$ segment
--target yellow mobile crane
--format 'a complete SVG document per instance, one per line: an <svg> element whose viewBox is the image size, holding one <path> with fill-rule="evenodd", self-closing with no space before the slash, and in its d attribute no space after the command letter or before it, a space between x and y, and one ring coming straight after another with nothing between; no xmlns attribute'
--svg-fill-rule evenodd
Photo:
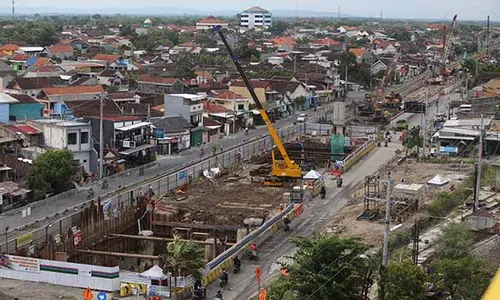
<svg viewBox="0 0 500 300"><path fill-rule="evenodd" d="M220 25L214 26L214 31L218 33L238 71L259 111L262 118L270 134L283 159L284 160L279 160L275 159L274 148L271 152L272 156L272 164L271 175L280 181L289 178L297 179L302 177L302 171L300 165L294 161L292 161L288 155L284 146L266 112L258 98L251 83L244 72L237 58L223 33Z"/></svg>

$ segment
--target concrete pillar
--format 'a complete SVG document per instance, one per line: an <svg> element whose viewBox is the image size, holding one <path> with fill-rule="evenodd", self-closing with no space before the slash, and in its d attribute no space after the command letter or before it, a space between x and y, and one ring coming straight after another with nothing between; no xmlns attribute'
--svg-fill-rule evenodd
<svg viewBox="0 0 500 300"><path fill-rule="evenodd" d="M237 241L239 241L247 235L247 228L239 228L237 231Z"/></svg>
<svg viewBox="0 0 500 300"><path fill-rule="evenodd" d="M210 261L214 259L215 257L215 250L213 245L214 243L214 238L210 238L205 241L209 243L210 243L205 246L205 259L206 261Z"/></svg>

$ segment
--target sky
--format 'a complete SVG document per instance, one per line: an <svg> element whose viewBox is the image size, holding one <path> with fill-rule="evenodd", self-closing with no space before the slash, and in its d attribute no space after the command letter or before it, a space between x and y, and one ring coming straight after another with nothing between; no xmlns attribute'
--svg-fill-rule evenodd
<svg viewBox="0 0 500 300"><path fill-rule="evenodd" d="M380 17L381 9L385 18L394 18L445 19L451 20L454 14L458 14L458 19L469 20L483 20L489 13L492 20L500 22L500 0L377 0L350 0L346 1L334 0L216 0L195 0L183 1L161 0L88 0L81 1L71 0L16 0L17 11L22 14L24 9L32 13L30 9L37 8L50 9L54 11L62 10L66 11L74 9L76 13L94 13L101 10L105 13L121 13L133 11L141 14L144 9L148 14L147 8L179 8L188 14L192 10L194 15L202 12L225 11L241 11L249 7L257 5L271 11L276 10L298 11L300 17L300 11L317 11L337 13L339 7L342 14L366 17ZM3 0L1 6L3 13L10 4L10 0ZM161 14L162 10L154 10Z"/></svg>

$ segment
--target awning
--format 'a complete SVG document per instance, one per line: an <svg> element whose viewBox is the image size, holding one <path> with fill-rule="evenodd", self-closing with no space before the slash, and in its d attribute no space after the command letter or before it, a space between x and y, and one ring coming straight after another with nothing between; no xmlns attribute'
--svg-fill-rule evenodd
<svg viewBox="0 0 500 300"><path fill-rule="evenodd" d="M135 129L146 126L151 125L153 124L150 122L140 122L138 123L137 123L121 127L117 128L116 129L116 130L123 131L127 131Z"/></svg>
<svg viewBox="0 0 500 300"><path fill-rule="evenodd" d="M144 150L149 149L154 147L154 145L148 144L144 144L146 145L137 146L139 147L129 149L122 151L119 152L119 154L124 155L128 155Z"/></svg>

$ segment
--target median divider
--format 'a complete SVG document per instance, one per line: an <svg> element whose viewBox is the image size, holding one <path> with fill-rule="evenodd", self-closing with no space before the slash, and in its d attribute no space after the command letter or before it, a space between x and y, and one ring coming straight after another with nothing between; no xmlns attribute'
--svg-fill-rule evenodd
<svg viewBox="0 0 500 300"><path fill-rule="evenodd" d="M376 145L374 141L368 141L364 143L358 148L344 159L343 170L345 172L347 171L356 163L362 158L367 155L370 151L374 149Z"/></svg>

